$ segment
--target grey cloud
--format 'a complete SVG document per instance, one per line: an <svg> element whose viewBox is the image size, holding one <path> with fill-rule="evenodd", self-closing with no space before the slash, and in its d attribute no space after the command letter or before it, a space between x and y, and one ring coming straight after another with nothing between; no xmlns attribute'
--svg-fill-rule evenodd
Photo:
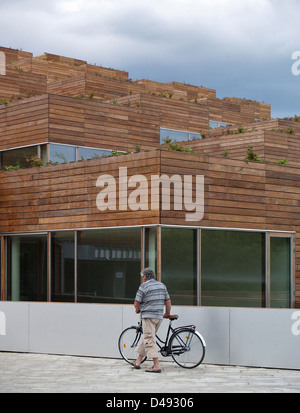
<svg viewBox="0 0 300 413"><path fill-rule="evenodd" d="M37 55L45 51L84 59L90 62L127 70L133 79L143 77L160 81L168 81L175 80L215 88L219 97L229 96L233 95L265 101L272 104L274 113L279 116L281 112L295 114L299 109L299 96L300 77L291 76L292 52L300 49L300 36L298 20L300 13L300 4L299 0L204 0L97 0L57 0L50 2L42 2L38 0L12 0L4 2L0 0L0 15L3 21L0 27L1 44L30 51Z"/></svg>

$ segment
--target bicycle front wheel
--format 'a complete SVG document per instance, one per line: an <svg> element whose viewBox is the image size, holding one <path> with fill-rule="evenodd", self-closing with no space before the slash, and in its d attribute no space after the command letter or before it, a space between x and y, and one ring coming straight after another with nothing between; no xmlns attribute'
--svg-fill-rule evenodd
<svg viewBox="0 0 300 413"><path fill-rule="evenodd" d="M142 333L138 327L129 327L120 334L118 345L120 354L124 360L130 364L136 360L138 356L136 350L142 339ZM146 359L146 356L142 361L143 363Z"/></svg>
<svg viewBox="0 0 300 413"><path fill-rule="evenodd" d="M205 355L205 344L200 335L191 329L183 329L178 331L171 337L169 350L170 349L173 360L182 368L191 369L195 368L201 364L204 359Z"/></svg>

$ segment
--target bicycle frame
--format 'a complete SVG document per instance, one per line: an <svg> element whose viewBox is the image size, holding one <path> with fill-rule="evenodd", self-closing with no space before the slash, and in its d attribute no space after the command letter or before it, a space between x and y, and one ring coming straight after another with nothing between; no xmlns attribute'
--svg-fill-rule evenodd
<svg viewBox="0 0 300 413"><path fill-rule="evenodd" d="M156 343L158 346L160 350L161 355L164 357L171 356L172 352L169 348L169 343L171 342L171 338L179 331L181 330L190 329L191 331L195 331L196 329L195 325L190 325L182 326L174 328L172 326L172 321L174 320L170 320L169 325L167 332L165 341L163 341L156 333ZM135 326L138 332L142 333L143 332L142 327L142 320L137 327ZM170 333L172 333L171 337L170 338ZM184 342L183 344L182 342L183 346L185 346Z"/></svg>

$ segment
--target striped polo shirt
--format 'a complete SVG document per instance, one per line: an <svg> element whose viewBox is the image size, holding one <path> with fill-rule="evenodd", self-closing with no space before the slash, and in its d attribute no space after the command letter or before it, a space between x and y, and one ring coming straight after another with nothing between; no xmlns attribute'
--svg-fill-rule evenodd
<svg viewBox="0 0 300 413"><path fill-rule="evenodd" d="M136 294L135 300L139 302L140 306L141 314L142 318L146 318L163 319L165 301L170 299L166 286L160 282L153 279L151 279L141 284Z"/></svg>

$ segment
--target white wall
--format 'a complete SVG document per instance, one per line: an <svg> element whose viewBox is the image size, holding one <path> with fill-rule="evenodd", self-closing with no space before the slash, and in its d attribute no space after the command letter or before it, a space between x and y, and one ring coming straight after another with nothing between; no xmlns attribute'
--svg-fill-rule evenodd
<svg viewBox="0 0 300 413"><path fill-rule="evenodd" d="M117 346L120 333L126 327L137 324L139 318L134 312L133 306L84 304L40 303L0 302L0 351L45 353L50 354L78 355L116 358L120 357ZM296 369L300 369L300 310L242 309L182 307L173 307L173 313L179 314L179 319L173 323L174 327L194 323L207 342L207 352L204 362L213 364L236 365ZM160 336L164 338L168 323L166 319L160 330ZM5 330L2 324L5 320Z"/></svg>

